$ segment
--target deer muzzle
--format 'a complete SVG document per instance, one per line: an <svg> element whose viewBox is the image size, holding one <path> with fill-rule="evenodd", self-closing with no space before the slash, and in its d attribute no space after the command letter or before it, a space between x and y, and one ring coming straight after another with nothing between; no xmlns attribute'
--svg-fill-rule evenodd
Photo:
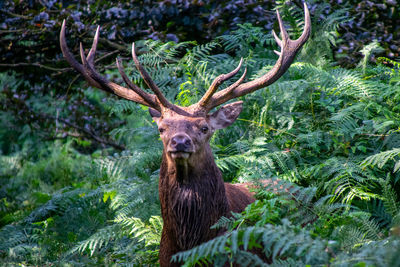
<svg viewBox="0 0 400 267"><path fill-rule="evenodd" d="M178 133L180 134L175 134L171 139L168 147L168 151L170 154L172 158L177 159L179 158L186 159L194 152L194 148L192 139L186 134L184 133Z"/></svg>

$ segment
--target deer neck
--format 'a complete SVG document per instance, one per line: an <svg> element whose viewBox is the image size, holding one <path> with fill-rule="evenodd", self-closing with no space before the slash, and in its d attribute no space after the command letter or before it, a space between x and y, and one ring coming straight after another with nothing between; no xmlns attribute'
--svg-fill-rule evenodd
<svg viewBox="0 0 400 267"><path fill-rule="evenodd" d="M194 161L180 162L172 162L164 152L163 154L163 160L160 172L159 191L164 227L171 235L171 239L176 240L177 244L180 249L188 249L200 244L214 237L219 233L215 230L210 230L211 226L216 223L219 218L228 214L229 208L221 172L216 165L210 148L208 147L206 152Z"/></svg>

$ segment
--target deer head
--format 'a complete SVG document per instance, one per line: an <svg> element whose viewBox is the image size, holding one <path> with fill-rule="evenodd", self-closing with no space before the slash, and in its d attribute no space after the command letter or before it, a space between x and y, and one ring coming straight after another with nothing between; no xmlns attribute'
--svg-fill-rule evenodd
<svg viewBox="0 0 400 267"><path fill-rule="evenodd" d="M219 75L213 82L199 102L188 107L177 106L168 101L140 63L136 55L134 42L132 46L132 56L136 67L153 94L148 93L141 89L130 80L125 73L119 60L116 60L117 67L127 87L121 86L108 80L96 71L94 64L94 59L99 36L99 26L96 32L93 43L88 55L85 54L81 43L80 46L80 53L82 64L78 63L70 52L65 39L65 19L60 33L60 44L64 56L73 68L82 74L90 85L112 93L128 100L136 102L149 107L149 112L158 126L160 134L168 160L186 164L193 165L210 152L208 143L214 131L228 126L234 122L242 110L242 102L240 101L225 105L213 113L209 114L212 109L228 101L253 92L271 84L284 74L291 64L296 54L309 37L311 29L310 15L306 4L304 4L305 20L305 25L302 35L296 40L291 40L288 35L278 11L277 16L281 33L281 39L273 32L276 42L280 47L280 51L274 51L279 57L273 68L266 74L252 81L243 83L246 73L246 69L238 80L230 86L217 92L218 87L225 81L237 74L240 70L243 60L240 60L238 67L228 74Z"/></svg>

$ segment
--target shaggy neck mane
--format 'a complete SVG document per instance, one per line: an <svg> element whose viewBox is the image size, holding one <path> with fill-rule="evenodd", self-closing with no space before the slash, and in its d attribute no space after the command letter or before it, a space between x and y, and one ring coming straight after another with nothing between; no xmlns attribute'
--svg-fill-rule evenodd
<svg viewBox="0 0 400 267"><path fill-rule="evenodd" d="M228 202L221 173L214 161L211 150L207 148L201 160L196 159L196 165L183 161L170 161L164 151L160 174L159 189L162 212L165 230L170 233L172 239L176 241L176 245L182 250L187 250L208 240L216 236L219 233L209 228L222 216L228 214L229 210Z"/></svg>

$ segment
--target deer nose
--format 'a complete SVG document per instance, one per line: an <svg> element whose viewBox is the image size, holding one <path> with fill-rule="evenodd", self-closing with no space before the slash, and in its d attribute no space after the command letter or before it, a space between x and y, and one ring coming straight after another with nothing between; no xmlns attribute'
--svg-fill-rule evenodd
<svg viewBox="0 0 400 267"><path fill-rule="evenodd" d="M177 134L171 138L171 141L170 146L173 151L181 151L186 152L189 150L191 150L192 143L191 139L188 135L184 134Z"/></svg>

